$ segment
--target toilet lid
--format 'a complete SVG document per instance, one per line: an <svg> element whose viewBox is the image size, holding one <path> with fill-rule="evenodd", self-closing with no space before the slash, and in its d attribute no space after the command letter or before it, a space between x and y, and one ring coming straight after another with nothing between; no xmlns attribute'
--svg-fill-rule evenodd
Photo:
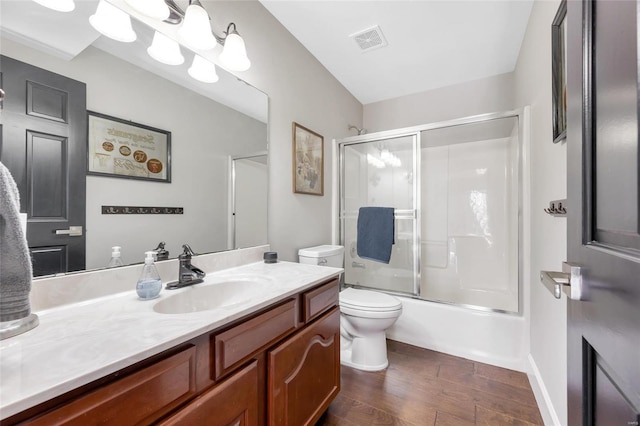
<svg viewBox="0 0 640 426"><path fill-rule="evenodd" d="M389 311L401 309L402 304L397 298L383 293L372 291L355 289L353 288L347 288L339 293L339 305L358 310L385 311Z"/></svg>

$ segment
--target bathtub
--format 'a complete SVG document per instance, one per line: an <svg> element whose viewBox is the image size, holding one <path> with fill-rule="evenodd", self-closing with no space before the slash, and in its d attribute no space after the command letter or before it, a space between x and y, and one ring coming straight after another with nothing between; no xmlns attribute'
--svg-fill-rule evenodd
<svg viewBox="0 0 640 426"><path fill-rule="evenodd" d="M500 313L488 312L404 297L399 297L403 306L403 311L397 322L387 330L387 338L393 340L436 351L492 365L527 373L528 337L528 325L523 316Z"/></svg>

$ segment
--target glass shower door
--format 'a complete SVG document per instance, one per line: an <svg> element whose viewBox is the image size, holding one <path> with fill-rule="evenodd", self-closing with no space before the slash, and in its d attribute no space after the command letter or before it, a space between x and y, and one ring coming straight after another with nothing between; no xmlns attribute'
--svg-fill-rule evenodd
<svg viewBox="0 0 640 426"><path fill-rule="evenodd" d="M421 267L421 298L429 300L492 310L511 312L519 312L518 246L519 218L519 122L517 117L511 116L426 130L421 133Z"/></svg>
<svg viewBox="0 0 640 426"><path fill-rule="evenodd" d="M341 240L345 247L345 285L375 289L404 294L417 295L419 287L419 253L417 247L417 209L418 197L415 180L418 159L418 133L404 136L353 143L345 143L340 146L341 169L342 173L340 206ZM388 264L362 258L358 255L357 244L357 228L359 208L372 206L394 208L394 243L392 247L390 260Z"/></svg>

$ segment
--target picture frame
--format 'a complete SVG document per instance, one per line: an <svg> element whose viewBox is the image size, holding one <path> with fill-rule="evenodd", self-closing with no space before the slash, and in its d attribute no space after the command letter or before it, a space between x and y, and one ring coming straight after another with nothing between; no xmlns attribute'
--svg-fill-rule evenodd
<svg viewBox="0 0 640 426"><path fill-rule="evenodd" d="M87 174L91 175L142 180L167 183L171 183L171 132L153 127L88 110L87 115L88 132L87 139Z"/></svg>
<svg viewBox="0 0 640 426"><path fill-rule="evenodd" d="M293 192L295 193L324 196L324 138L319 134L293 121L292 137L293 141Z"/></svg>
<svg viewBox="0 0 640 426"><path fill-rule="evenodd" d="M553 143L559 143L566 138L567 114L566 75L566 54L567 30L566 25L567 1L563 0L560 5L552 23L552 100L553 104L552 108L553 118Z"/></svg>

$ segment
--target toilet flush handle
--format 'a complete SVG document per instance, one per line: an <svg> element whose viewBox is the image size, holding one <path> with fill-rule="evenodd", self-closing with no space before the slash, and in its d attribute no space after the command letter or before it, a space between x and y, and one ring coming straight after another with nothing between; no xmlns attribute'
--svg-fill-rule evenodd
<svg viewBox="0 0 640 426"><path fill-rule="evenodd" d="M318 265L325 265L327 264L327 260L326 258L322 258L318 261Z"/></svg>

